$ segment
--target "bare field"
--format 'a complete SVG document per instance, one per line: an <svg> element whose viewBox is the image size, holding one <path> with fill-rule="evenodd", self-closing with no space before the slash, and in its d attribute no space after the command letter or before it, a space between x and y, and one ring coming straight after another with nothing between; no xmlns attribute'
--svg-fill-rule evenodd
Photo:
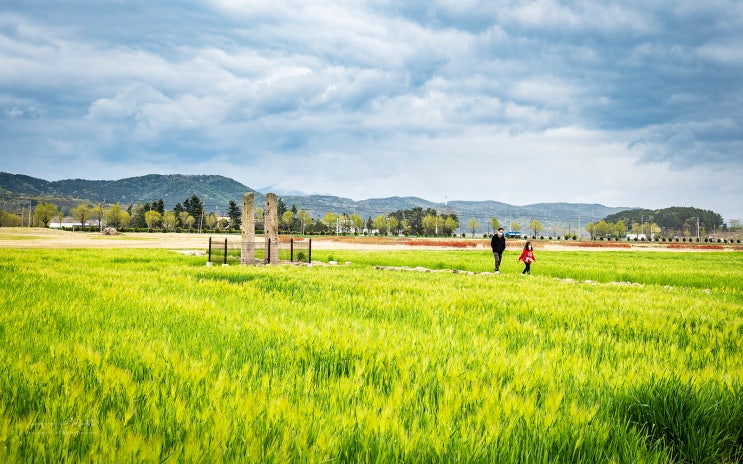
<svg viewBox="0 0 743 464"><path fill-rule="evenodd" d="M239 240L239 234L177 233L126 233L108 237L98 232L74 232L40 228L16 228L0 228L0 248L151 248L174 249L206 249L210 237L216 240ZM363 237L344 236L346 237L312 237L312 246L316 249L388 250L423 249L476 249L489 250L489 239L454 238L450 239ZM555 251L600 251L604 250L623 251L743 251L743 245L737 244L650 243L547 241L535 240L534 244L536 249ZM508 240L508 249L518 249L523 246L524 240ZM281 236L281 240L288 240L288 237Z"/></svg>

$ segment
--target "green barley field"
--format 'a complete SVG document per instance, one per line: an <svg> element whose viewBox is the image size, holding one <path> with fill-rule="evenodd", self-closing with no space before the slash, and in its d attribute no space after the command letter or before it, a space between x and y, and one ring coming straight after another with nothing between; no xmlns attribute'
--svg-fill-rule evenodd
<svg viewBox="0 0 743 464"><path fill-rule="evenodd" d="M492 270L492 255L484 250L391 252L313 251L313 260L341 262L340 266L206 267L206 259L163 250L3 250L0 260L0 462L123 462L476 463L743 463L743 253L589 252L538 252L532 277L521 277L516 251L507 250L501 276L479 272ZM464 270L470 273L379 270L380 265Z"/></svg>

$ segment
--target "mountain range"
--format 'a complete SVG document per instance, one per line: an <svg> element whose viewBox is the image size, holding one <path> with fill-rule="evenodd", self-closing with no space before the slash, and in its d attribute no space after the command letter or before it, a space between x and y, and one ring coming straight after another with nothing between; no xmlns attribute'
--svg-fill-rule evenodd
<svg viewBox="0 0 743 464"><path fill-rule="evenodd" d="M202 202L207 212L226 213L229 202L234 201L240 206L243 193L252 192L256 195L255 204L260 207L265 201L265 194L224 176L216 175L148 175L117 180L93 180L75 179L48 181L24 175L0 172L0 208L12 211L42 201L48 201L56 204L63 209L71 208L80 202L113 204L119 203L123 206L136 203L145 203L162 199L167 210L196 194ZM518 206L496 201L449 201L445 203L438 203L415 197L394 197L357 200L329 195L301 195L291 191L292 195L278 195L290 209L293 205L308 212L315 218L322 218L327 212L357 214L364 219L401 210L417 208L436 210L440 214L456 214L463 228L469 219L474 218L480 223L479 232L486 231L491 218L495 216L506 229L510 229L510 223L519 223L525 231L533 219L539 220L545 228L544 234L552 234L551 228L555 229L554 235L563 233L562 229L575 231L581 226L633 208L629 207L609 207L599 204L555 203L542 203Z"/></svg>

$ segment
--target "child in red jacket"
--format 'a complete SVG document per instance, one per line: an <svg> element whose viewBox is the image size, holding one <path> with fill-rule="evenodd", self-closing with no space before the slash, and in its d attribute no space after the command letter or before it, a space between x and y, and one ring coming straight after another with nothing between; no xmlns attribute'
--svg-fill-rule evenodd
<svg viewBox="0 0 743 464"><path fill-rule="evenodd" d="M530 274L530 267L532 262L536 261L533 252L532 243L529 241L527 241L522 252L517 261L523 261L525 264L525 268L521 275Z"/></svg>

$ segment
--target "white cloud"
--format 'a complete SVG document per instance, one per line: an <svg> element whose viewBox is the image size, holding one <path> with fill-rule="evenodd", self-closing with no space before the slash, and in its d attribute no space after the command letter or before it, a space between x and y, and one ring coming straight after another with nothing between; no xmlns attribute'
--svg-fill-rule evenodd
<svg viewBox="0 0 743 464"><path fill-rule="evenodd" d="M443 0L424 3L350 1L305 2L296 0L238 2L217 0L184 8L161 2L107 4L96 10L63 3L34 4L54 14L40 16L20 2L0 13L0 157L4 169L51 179L63 177L121 177L155 172L222 173L255 187L266 185L359 198L400 195L456 199L495 199L521 204L540 201L587 201L612 205L663 206L685 202L714 209L716 203L743 218L743 211L728 198L743 197L739 182L741 169L743 86L739 78L743 56L738 45L743 38L739 1L596 2L543 0L507 4ZM14 155L22 150L46 162L31 165Z"/></svg>

